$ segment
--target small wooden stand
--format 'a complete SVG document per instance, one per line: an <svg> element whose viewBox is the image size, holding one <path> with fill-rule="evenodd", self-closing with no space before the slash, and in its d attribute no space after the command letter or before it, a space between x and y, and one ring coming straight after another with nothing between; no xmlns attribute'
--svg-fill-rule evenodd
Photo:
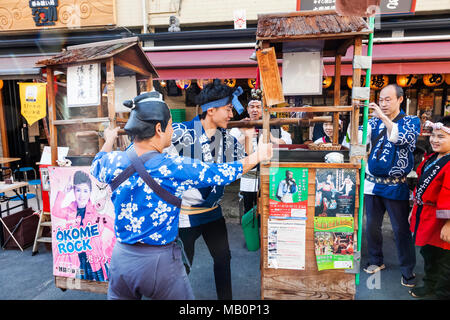
<svg viewBox="0 0 450 320"><path fill-rule="evenodd" d="M92 133L92 124L109 123L113 128L117 125L123 127L126 122L125 118L118 118L115 109L114 93L115 87L115 75L135 73L141 79L146 79L147 91L152 91L152 77L158 77L156 70L142 49L137 37L116 40L91 43L69 47L59 54L49 59L37 63L46 66L47 80L49 127L50 131L50 141L52 160L52 165L56 167L58 139L57 128L64 126L72 127L74 131L79 132L88 131ZM82 118L63 120L57 120L54 84L54 70L65 72L69 66L93 63L98 63L105 68L106 72L107 107L107 115L103 113L102 105L97 106L97 118ZM107 293L108 282L99 282L55 276L55 286L64 289L73 289L101 293ZM80 155L87 156L81 153L80 146L76 144L67 146L78 151ZM99 150L104 141L98 136Z"/></svg>
<svg viewBox="0 0 450 320"><path fill-rule="evenodd" d="M339 169L360 169L359 157L350 151L350 163L280 162L272 162L261 165L261 196L259 200L259 210L261 217L261 299L353 299L356 291L354 274L347 273L343 270L330 270L318 271L314 247L314 226L315 184L316 170L320 168ZM303 107L277 107L267 103L267 98L263 100L263 132L270 132L269 114L283 112L333 112L333 122L334 130L333 143L338 144L339 112L351 112L350 123L352 129L351 142L351 147L357 146L357 132L359 120L359 99L352 99L352 106L340 106L341 64L341 58L350 46L354 45L354 56L361 55L362 51L362 39L368 36L371 32L365 20L358 17L345 17L337 15L335 11L308 11L282 14L258 15L257 39L260 43L262 51L273 47L278 52L276 58L280 58L282 43L291 41L324 40L323 56L335 56L334 107L325 106ZM268 235L269 203L269 169L275 167L308 168L308 205L307 210L305 270L293 270L268 268ZM359 174L357 170L354 221L355 236L356 235L359 201ZM359 87L361 75L361 69L353 68L353 78L354 88ZM267 143L269 138L267 134L263 136ZM265 93L267 88L262 88Z"/></svg>

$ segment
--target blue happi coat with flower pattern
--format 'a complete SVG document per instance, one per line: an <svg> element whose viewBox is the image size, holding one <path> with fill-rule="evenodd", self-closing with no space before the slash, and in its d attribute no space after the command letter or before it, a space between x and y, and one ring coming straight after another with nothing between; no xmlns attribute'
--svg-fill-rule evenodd
<svg viewBox="0 0 450 320"><path fill-rule="evenodd" d="M178 234L180 208L165 202L149 188L140 176L136 172L126 180L112 193L111 198L115 208L115 234L118 241L127 244L144 243L152 245L165 245L175 240ZM242 171L242 162L235 162L222 164L206 163L186 157L164 153L160 153L145 163L145 167L153 179L169 192L180 198L184 192L193 188L206 188L219 184L228 184L241 177ZM91 174L102 183L109 183L131 164L126 152L116 151L108 153L99 151L91 166Z"/></svg>
<svg viewBox="0 0 450 320"><path fill-rule="evenodd" d="M192 120L180 123L173 123L174 132L172 142L177 154L209 163L221 163L237 161L245 157L245 152L243 146L232 136L224 129L218 128L212 137L208 138L198 116ZM185 192L182 199L182 205L194 207L211 208L218 207L213 210L204 213L191 215L182 215L180 219L180 227L192 227L218 220L222 217L222 210L220 203L224 193L224 181L219 177L211 177L211 182L216 184L213 186L204 187L198 186Z"/></svg>

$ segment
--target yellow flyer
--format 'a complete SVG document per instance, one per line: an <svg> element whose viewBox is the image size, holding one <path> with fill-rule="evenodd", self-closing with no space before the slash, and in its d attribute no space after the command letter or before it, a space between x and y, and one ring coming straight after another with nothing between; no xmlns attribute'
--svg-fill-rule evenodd
<svg viewBox="0 0 450 320"><path fill-rule="evenodd" d="M19 83L19 87L21 106L21 113L28 123L30 125L43 118L46 116L46 83Z"/></svg>

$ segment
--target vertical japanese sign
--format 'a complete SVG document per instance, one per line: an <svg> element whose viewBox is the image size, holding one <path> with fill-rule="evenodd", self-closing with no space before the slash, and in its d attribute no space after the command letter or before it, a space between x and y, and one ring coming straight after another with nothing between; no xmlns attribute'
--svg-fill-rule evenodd
<svg viewBox="0 0 450 320"><path fill-rule="evenodd" d="M315 251L318 269L319 271L329 269L349 269L353 268L354 238L354 220L350 217L335 218L323 217L314 217L314 229Z"/></svg>
<svg viewBox="0 0 450 320"><path fill-rule="evenodd" d="M50 197L50 205L52 228L53 275L95 281L107 281L111 257L116 238L114 232L114 206L110 198L108 185L102 184L89 175L89 167L49 167L49 174L51 192Z"/></svg>
<svg viewBox="0 0 450 320"><path fill-rule="evenodd" d="M100 74L100 63L96 63L92 64L87 64L67 67L67 103L69 107L94 106L98 106L101 102L100 83L101 79Z"/></svg>
<svg viewBox="0 0 450 320"><path fill-rule="evenodd" d="M288 218L306 218L307 203L308 195L308 168L286 168L274 167L270 169L270 177L269 190L270 197L269 202L270 216Z"/></svg>
<svg viewBox="0 0 450 320"><path fill-rule="evenodd" d="M30 125L43 118L46 116L46 83L19 83L19 89L21 105L21 113L28 123Z"/></svg>

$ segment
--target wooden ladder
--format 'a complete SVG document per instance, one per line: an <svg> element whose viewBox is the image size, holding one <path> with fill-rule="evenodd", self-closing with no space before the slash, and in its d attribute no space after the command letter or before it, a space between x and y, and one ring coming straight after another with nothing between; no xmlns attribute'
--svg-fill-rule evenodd
<svg viewBox="0 0 450 320"><path fill-rule="evenodd" d="M33 247L32 252L32 256L34 256L37 252L38 254L38 243L40 242L49 243L53 242L51 237L43 237L42 235L44 227L50 227L50 229L52 225L51 222L51 216L50 212L41 211L36 233Z"/></svg>

